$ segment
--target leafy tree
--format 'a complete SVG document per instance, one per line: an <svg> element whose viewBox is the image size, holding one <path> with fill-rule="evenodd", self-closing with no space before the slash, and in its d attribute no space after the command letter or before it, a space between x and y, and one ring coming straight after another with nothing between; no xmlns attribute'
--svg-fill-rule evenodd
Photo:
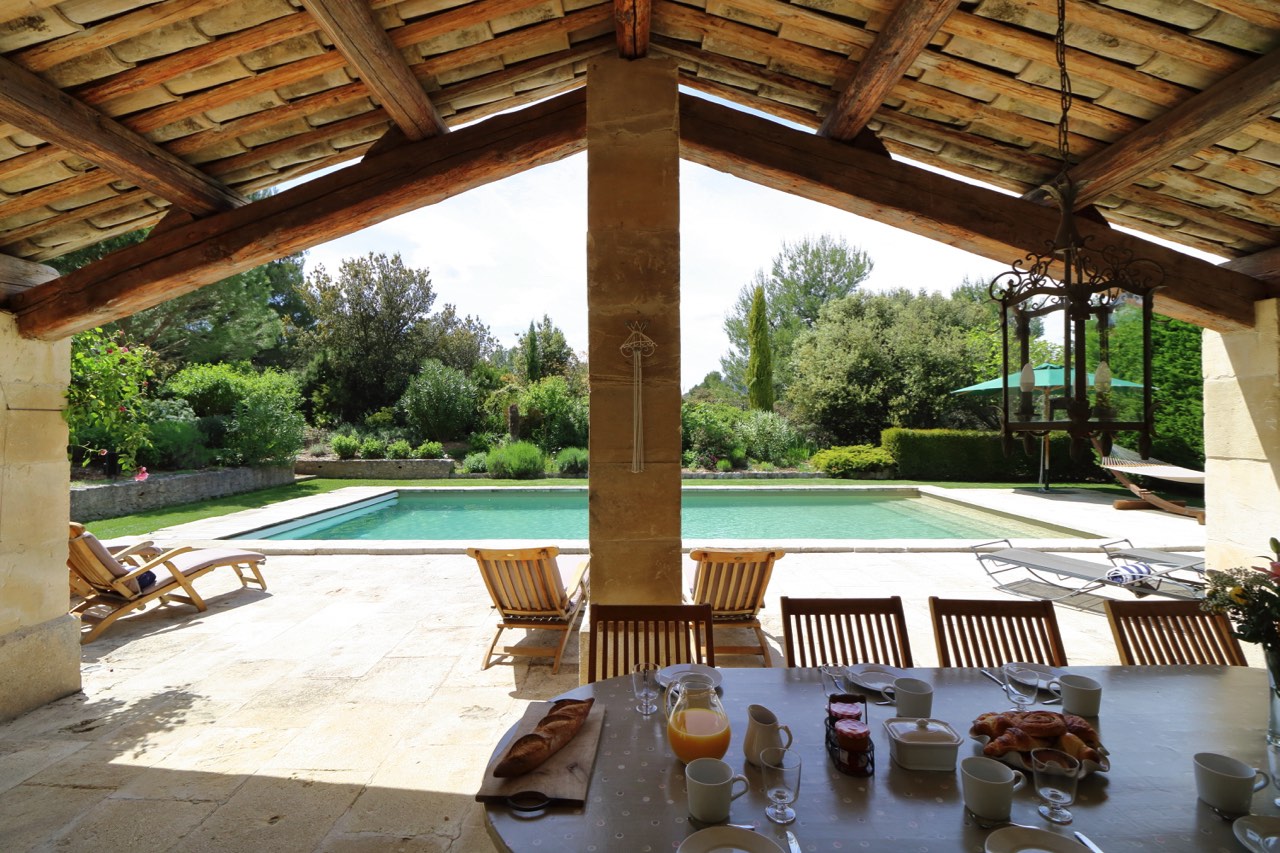
<svg viewBox="0 0 1280 853"><path fill-rule="evenodd" d="M751 283L743 287L724 325L730 344L730 352L721 359L722 372L728 382L742 388L746 388L746 373L749 350L748 320L756 287L764 287L774 367L774 383L783 390L791 381L790 356L796 339L802 332L813 328L818 321L822 307L829 302L851 294L871 273L873 264L869 255L840 238L824 235L815 239L805 238L797 243L785 243L773 260L769 273L759 270Z"/></svg>
<svg viewBox="0 0 1280 853"><path fill-rule="evenodd" d="M748 320L749 344L749 357L746 374L746 380L750 408L758 410L772 411L774 403L773 372L764 290L762 286L756 288Z"/></svg>
<svg viewBox="0 0 1280 853"><path fill-rule="evenodd" d="M692 387L684 396L685 403L720 403L732 405L740 408L746 406L745 396L737 389L727 382L719 371L712 371L705 376L702 382Z"/></svg>
<svg viewBox="0 0 1280 853"><path fill-rule="evenodd" d="M73 336L71 354L71 377L64 414L68 422L71 444L77 447L82 457L82 464L88 464L94 456L107 457L114 453L121 469L128 471L136 467L136 455L147 443L148 427L143 395L153 374L149 363L151 356L145 347L123 345L120 333L109 334L99 327Z"/></svg>
<svg viewBox="0 0 1280 853"><path fill-rule="evenodd" d="M531 384L536 382L542 377L541 363L538 348L538 337L534 322L531 320L528 332L523 341L525 358L525 378Z"/></svg>
<svg viewBox="0 0 1280 853"><path fill-rule="evenodd" d="M430 312L436 297L427 271L406 267L399 256L371 253L364 257L344 259L334 280L321 265L308 278L302 294L307 309L315 318L315 326L303 337L313 359L307 375L307 392L322 414L357 423L365 413L396 404L428 353L431 338Z"/></svg>
<svg viewBox="0 0 1280 853"><path fill-rule="evenodd" d="M975 382L975 363L980 355L971 344L968 330L977 325L991 326L988 308L965 298L953 299L937 293L914 293L901 289L880 294L855 293L827 305L816 327L797 342L794 358L796 375L787 397L798 415L841 444L878 442L880 431L888 426L947 427L971 423L972 401L950 391Z"/></svg>
<svg viewBox="0 0 1280 853"><path fill-rule="evenodd" d="M409 385L398 404L410 433L410 440L416 444L429 440L446 441L463 437L473 428L476 418L479 398L475 385L458 369L444 364L436 359L427 359Z"/></svg>
<svg viewBox="0 0 1280 853"><path fill-rule="evenodd" d="M518 367L511 372L522 373L526 382L533 382L543 377L555 375L570 377L582 368L577 357L568 343L563 331L556 326L549 315L545 315L537 325L531 322L529 332L519 336L519 342L513 354L519 357ZM537 376L531 376L529 372L531 349L536 354Z"/></svg>
<svg viewBox="0 0 1280 853"><path fill-rule="evenodd" d="M165 383L162 393L186 402L197 417L207 446L215 450L221 463L237 465L287 464L303 446L304 420L300 410L301 396L296 379L272 368L259 373L246 364L197 364L182 369Z"/></svg>
<svg viewBox="0 0 1280 853"><path fill-rule="evenodd" d="M446 304L439 313L431 317L429 353L444 364L467 373L471 373L485 364L498 351L498 345L489 328L478 319L468 316L460 318L452 304Z"/></svg>
<svg viewBox="0 0 1280 853"><path fill-rule="evenodd" d="M588 438L588 405L585 396L574 393L564 376L554 375L545 377L527 387L521 395L520 408L522 419L522 434L528 436L544 451L552 453L564 448L586 446Z"/></svg>

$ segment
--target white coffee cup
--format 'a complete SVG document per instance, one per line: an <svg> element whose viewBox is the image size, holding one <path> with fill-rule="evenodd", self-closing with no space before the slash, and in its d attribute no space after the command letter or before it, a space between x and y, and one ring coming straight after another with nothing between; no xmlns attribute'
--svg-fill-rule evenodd
<svg viewBox="0 0 1280 853"><path fill-rule="evenodd" d="M735 775L731 766L722 760L713 758L699 758L687 763L685 770L689 814L695 819L704 823L719 823L729 818L731 802L749 790L749 783L744 775ZM742 782L741 790L733 791L736 782Z"/></svg>
<svg viewBox="0 0 1280 853"><path fill-rule="evenodd" d="M882 691L894 700L898 716L923 718L931 715L933 692L931 684L920 679L909 677L896 678L891 686Z"/></svg>
<svg viewBox="0 0 1280 853"><path fill-rule="evenodd" d="M1103 686L1097 681L1085 676L1073 674L1064 674L1048 684L1048 689L1062 698L1063 712L1088 717L1093 717L1099 714Z"/></svg>
<svg viewBox="0 0 1280 853"><path fill-rule="evenodd" d="M1202 801L1228 815L1243 815L1249 813L1253 794L1270 783L1270 774L1231 757L1213 753L1197 753L1194 757L1194 770L1198 796Z"/></svg>
<svg viewBox="0 0 1280 853"><path fill-rule="evenodd" d="M978 817L996 821L1010 819L1013 794L1025 783L1025 776L999 761L984 756L973 756L961 760L961 771L962 793L965 806Z"/></svg>

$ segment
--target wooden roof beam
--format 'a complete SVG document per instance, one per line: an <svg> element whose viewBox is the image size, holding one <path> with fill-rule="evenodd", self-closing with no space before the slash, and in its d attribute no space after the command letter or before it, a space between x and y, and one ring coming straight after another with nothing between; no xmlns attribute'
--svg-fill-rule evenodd
<svg viewBox="0 0 1280 853"><path fill-rule="evenodd" d="M248 203L244 197L112 119L99 113L9 60L0 57L0 118L68 151L79 155L121 179L129 181L199 216L235 208Z"/></svg>
<svg viewBox="0 0 1280 853"><path fill-rule="evenodd" d="M14 312L22 335L51 341L115 320L233 275L492 182L585 150L585 92L581 90L423 141L401 145L249 205L164 231L139 245L112 253L102 260L0 302L0 308Z"/></svg>
<svg viewBox="0 0 1280 853"><path fill-rule="evenodd" d="M1034 203L969 184L690 96L682 96L680 121L682 157L744 179L870 218L996 260L1011 262L1043 244L1057 229L1058 212ZM1165 286L1157 295L1156 306L1161 313L1219 331L1238 331L1254 325L1254 302L1280 293L1260 280L1118 232L1081 217L1076 225L1083 236L1092 236L1097 244L1129 249L1162 265L1166 273Z"/></svg>
<svg viewBox="0 0 1280 853"><path fill-rule="evenodd" d="M1273 284L1280 285L1280 247L1274 247L1250 255L1225 262L1222 267L1249 275L1253 277Z"/></svg>
<svg viewBox="0 0 1280 853"><path fill-rule="evenodd" d="M1153 172L1163 169L1280 110L1280 49L1276 49L1226 77L1070 169L1068 173L1077 188L1077 208L1087 206ZM1043 190L1034 190L1023 197L1046 204L1049 200Z"/></svg>
<svg viewBox="0 0 1280 853"><path fill-rule="evenodd" d="M0 254L0 296L9 293L15 293L57 278L60 273L54 268L8 255Z"/></svg>
<svg viewBox="0 0 1280 853"><path fill-rule="evenodd" d="M652 0L613 0L615 32L619 53L623 58L630 59L642 58L647 55L649 49L652 14Z"/></svg>
<svg viewBox="0 0 1280 853"><path fill-rule="evenodd" d="M824 121L819 131L821 135L843 141L853 140L880 107L890 92L958 5L960 0L901 0L859 64L854 77L839 95L835 105Z"/></svg>
<svg viewBox="0 0 1280 853"><path fill-rule="evenodd" d="M448 128L407 63L383 27L377 23L367 3L348 0L302 0L304 6L319 23L322 30L335 45L407 139L417 141L448 132Z"/></svg>

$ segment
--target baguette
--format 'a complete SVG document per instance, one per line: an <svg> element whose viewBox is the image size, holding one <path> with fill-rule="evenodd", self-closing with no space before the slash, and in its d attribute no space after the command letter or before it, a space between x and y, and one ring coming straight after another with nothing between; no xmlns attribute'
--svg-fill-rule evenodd
<svg viewBox="0 0 1280 853"><path fill-rule="evenodd" d="M594 702L594 697L583 700L565 699L555 702L547 714L540 720L532 733L522 736L513 743L493 771L494 777L507 778L522 775L538 767L571 741L584 724Z"/></svg>

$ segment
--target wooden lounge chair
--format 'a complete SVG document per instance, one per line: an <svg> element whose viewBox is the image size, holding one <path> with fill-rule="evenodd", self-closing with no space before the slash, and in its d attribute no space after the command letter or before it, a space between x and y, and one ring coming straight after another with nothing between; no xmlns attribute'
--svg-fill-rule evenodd
<svg viewBox="0 0 1280 853"><path fill-rule="evenodd" d="M1105 604L1108 620L1122 665L1187 665L1208 664L1242 666L1248 665L1238 641L1233 634L1229 620L1224 615L1203 611L1196 601L1123 601L1107 600Z"/></svg>
<svg viewBox="0 0 1280 853"><path fill-rule="evenodd" d="M726 628L743 628L752 630L757 638L756 645L716 646L721 654L744 654L761 655L766 667L772 666L771 654L758 618L775 561L784 557L784 552L776 550L727 549L716 550L697 549L689 554L696 563L691 598L693 604L711 604L715 626Z"/></svg>
<svg viewBox="0 0 1280 853"><path fill-rule="evenodd" d="M1107 587L1124 589L1141 597L1152 594L1184 599L1201 599L1205 593L1203 583L1176 573L1185 567L1154 567L1150 573L1140 576L1126 574L1115 564L1101 564L1068 556L1024 548L1013 548L1007 539L970 546L983 569L994 582L997 589L1017 595L1058 600ZM1044 596L1039 586L1034 594L1020 589L1016 582L1027 579L1061 590L1060 595ZM992 551L981 550L1000 543L1008 547Z"/></svg>
<svg viewBox="0 0 1280 853"><path fill-rule="evenodd" d="M227 548L195 549L185 546L155 554L153 543L145 542L112 553L92 534L75 523L70 528L68 566L73 579L72 590L80 599L69 611L80 616L89 629L82 632L82 644L92 642L119 618L158 599L162 602L181 601L205 612L207 605L191 584L195 579L222 566L232 566L244 587L253 582L266 589L259 567L266 557L259 553ZM144 586L141 582L149 571L155 578Z"/></svg>
<svg viewBox="0 0 1280 853"><path fill-rule="evenodd" d="M509 656L554 657L552 673L557 674L573 624L588 594L588 561L584 560L568 583L564 581L556 559L560 549L550 546L528 549L489 549L469 548L466 553L476 560L484 583L501 618L492 642L483 659L482 669L490 668L495 657ZM556 646L507 646L495 653L502 632L508 629L548 630L561 632L563 636Z"/></svg>
<svg viewBox="0 0 1280 853"><path fill-rule="evenodd" d="M1064 667L1068 662L1052 601L1027 601L944 599L932 595L929 602L940 666L997 667L1010 662L1028 662Z"/></svg>
<svg viewBox="0 0 1280 853"><path fill-rule="evenodd" d="M877 598L792 598L783 595L780 599L787 667L810 667L832 664L876 663L898 667L914 667L900 596Z"/></svg>
<svg viewBox="0 0 1280 853"><path fill-rule="evenodd" d="M710 605L611 605L593 604L590 609L587 678L588 683L607 678L628 675L635 663L650 662L662 667L682 663L703 663L714 667L716 650L712 633L712 611Z"/></svg>

